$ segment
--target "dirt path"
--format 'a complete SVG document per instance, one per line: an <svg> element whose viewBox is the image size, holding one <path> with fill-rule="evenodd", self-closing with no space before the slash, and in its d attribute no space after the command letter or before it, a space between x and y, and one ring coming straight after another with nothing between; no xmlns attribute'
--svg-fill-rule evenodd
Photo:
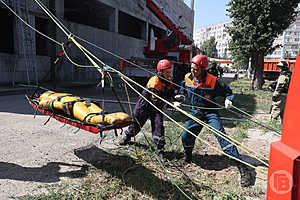
<svg viewBox="0 0 300 200"><path fill-rule="evenodd" d="M246 138L242 143L254 150L258 153L264 156L267 160L262 159L268 163L267 161L269 158L270 144L273 142L280 140L280 136L279 136L272 132L267 132L262 130L250 129L248 131L248 138ZM267 189L267 174L265 174L259 171L257 171L256 185L261 187L262 188ZM265 166L261 166L259 162L256 160L252 158L246 157L244 155L244 159L250 163L258 167L259 169L267 171L267 169Z"/></svg>

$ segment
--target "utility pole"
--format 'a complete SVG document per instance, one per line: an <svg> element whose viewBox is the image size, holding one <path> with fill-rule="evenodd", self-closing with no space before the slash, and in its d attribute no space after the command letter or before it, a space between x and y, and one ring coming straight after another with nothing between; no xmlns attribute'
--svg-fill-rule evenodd
<svg viewBox="0 0 300 200"><path fill-rule="evenodd" d="M194 10L194 0L191 0L191 5L190 5L193 12Z"/></svg>

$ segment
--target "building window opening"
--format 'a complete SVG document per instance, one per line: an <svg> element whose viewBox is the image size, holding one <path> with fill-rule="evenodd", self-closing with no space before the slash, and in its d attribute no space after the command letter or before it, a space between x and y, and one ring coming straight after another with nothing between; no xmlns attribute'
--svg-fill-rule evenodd
<svg viewBox="0 0 300 200"><path fill-rule="evenodd" d="M157 39L161 39L167 36L167 31L165 30L155 26L151 24L149 24L149 29L148 38L149 36L148 41L150 38L151 34L151 30L153 30L154 35Z"/></svg>
<svg viewBox="0 0 300 200"><path fill-rule="evenodd" d="M122 34L127 36L132 37L139 39L146 40L146 24L145 22L127 14L123 12L119 11L118 26L119 34Z"/></svg>
<svg viewBox="0 0 300 200"><path fill-rule="evenodd" d="M38 33L35 33L36 45L36 55L48 56L48 40L43 36ZM35 26L37 30L46 35L48 35L49 25L49 20L47 19L42 18L38 17L35 17Z"/></svg>
<svg viewBox="0 0 300 200"><path fill-rule="evenodd" d="M65 0L64 3L64 16L65 20L72 22L97 28L109 31L114 31L115 21L115 9L111 7L99 2L95 0L84 1L80 0Z"/></svg>
<svg viewBox="0 0 300 200"><path fill-rule="evenodd" d="M13 28L14 22L14 18L13 14L9 11L4 9L0 9L0 19L1 17L0 25L1 27L5 27L5 31L1 31L0 34L1 39L0 52L12 54L14 53L14 32Z"/></svg>

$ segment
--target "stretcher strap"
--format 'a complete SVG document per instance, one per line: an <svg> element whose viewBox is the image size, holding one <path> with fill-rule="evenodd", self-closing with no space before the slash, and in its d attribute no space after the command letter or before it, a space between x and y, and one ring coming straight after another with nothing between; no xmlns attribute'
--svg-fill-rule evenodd
<svg viewBox="0 0 300 200"><path fill-rule="evenodd" d="M102 120L104 124L104 120L105 116L103 111L101 112L90 113L85 116L83 120L83 122L86 122L87 117L91 116L92 115L97 115L101 114L102 116Z"/></svg>
<svg viewBox="0 0 300 200"><path fill-rule="evenodd" d="M64 112L71 116L72 112L71 114L70 105L71 103L72 105L77 102L82 102L86 100L80 98L80 99L75 100L71 101L65 102L62 103L62 107Z"/></svg>
<svg viewBox="0 0 300 200"><path fill-rule="evenodd" d="M56 97L55 100L56 100L60 101L63 97L74 96L71 94L66 94L68 95L64 95Z"/></svg>

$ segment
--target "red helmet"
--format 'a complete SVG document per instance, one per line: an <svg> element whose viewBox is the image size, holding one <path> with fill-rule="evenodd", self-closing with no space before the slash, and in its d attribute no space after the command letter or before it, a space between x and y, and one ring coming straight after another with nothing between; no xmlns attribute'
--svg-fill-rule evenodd
<svg viewBox="0 0 300 200"><path fill-rule="evenodd" d="M160 60L157 65L157 71L160 72L165 69L167 69L172 67L172 63L169 61L165 59L164 60Z"/></svg>
<svg viewBox="0 0 300 200"><path fill-rule="evenodd" d="M192 58L191 63L193 63L199 66L206 68L208 67L208 60L206 56L204 55L196 55L196 56Z"/></svg>

